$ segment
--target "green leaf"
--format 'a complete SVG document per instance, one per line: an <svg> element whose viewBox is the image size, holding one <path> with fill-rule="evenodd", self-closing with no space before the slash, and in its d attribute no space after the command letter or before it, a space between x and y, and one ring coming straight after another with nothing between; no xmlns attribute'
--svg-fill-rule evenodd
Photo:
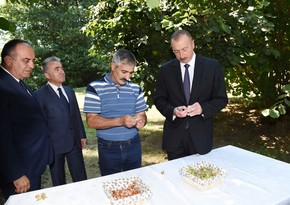
<svg viewBox="0 0 290 205"><path fill-rule="evenodd" d="M152 9L158 7L159 7L160 1L161 0L147 0L147 6Z"/></svg>
<svg viewBox="0 0 290 205"><path fill-rule="evenodd" d="M10 22L6 19L4 17L0 17L0 29L8 31L10 28Z"/></svg>
<svg viewBox="0 0 290 205"><path fill-rule="evenodd" d="M278 98L278 99L282 99L288 96L288 94L281 94L283 95L279 95Z"/></svg>
<svg viewBox="0 0 290 205"><path fill-rule="evenodd" d="M286 114L286 110L284 105L282 104L281 103L278 107L279 113L282 115Z"/></svg>
<svg viewBox="0 0 290 205"><path fill-rule="evenodd" d="M232 33L231 32L231 31L230 27L222 22L221 25L222 29L228 34Z"/></svg>
<svg viewBox="0 0 290 205"><path fill-rule="evenodd" d="M284 100L285 104L289 106L290 108L290 102L286 97Z"/></svg>
<svg viewBox="0 0 290 205"><path fill-rule="evenodd" d="M280 114L278 113L280 112L274 109L270 109L269 114L271 118L279 118Z"/></svg>
<svg viewBox="0 0 290 205"><path fill-rule="evenodd" d="M163 28L168 27L171 23L172 22L166 19L163 19L161 23Z"/></svg>
<svg viewBox="0 0 290 205"><path fill-rule="evenodd" d="M183 20L182 18L182 23L187 23L188 22L188 18L184 18Z"/></svg>
<svg viewBox="0 0 290 205"><path fill-rule="evenodd" d="M283 89L285 91L283 92L290 93L290 84L286 84Z"/></svg>

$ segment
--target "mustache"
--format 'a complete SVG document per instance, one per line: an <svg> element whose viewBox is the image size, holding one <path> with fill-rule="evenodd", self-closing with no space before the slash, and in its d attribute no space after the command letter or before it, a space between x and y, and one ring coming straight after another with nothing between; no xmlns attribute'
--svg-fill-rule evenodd
<svg viewBox="0 0 290 205"><path fill-rule="evenodd" d="M126 82L131 81L129 80L125 78L123 78L119 79Z"/></svg>

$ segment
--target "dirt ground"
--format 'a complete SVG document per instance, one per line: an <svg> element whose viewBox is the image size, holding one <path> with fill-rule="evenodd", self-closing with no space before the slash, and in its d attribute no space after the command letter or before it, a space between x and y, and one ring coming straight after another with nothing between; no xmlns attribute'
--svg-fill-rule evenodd
<svg viewBox="0 0 290 205"><path fill-rule="evenodd" d="M266 118L262 116L260 112L253 108L246 107L240 104L231 101L224 110L215 117L215 129L214 146L218 147L231 144L243 148L265 155L290 163L290 113L277 119Z"/></svg>

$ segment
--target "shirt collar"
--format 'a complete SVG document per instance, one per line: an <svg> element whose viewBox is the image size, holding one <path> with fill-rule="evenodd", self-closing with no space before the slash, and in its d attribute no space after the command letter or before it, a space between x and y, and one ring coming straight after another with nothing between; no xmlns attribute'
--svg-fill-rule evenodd
<svg viewBox="0 0 290 205"><path fill-rule="evenodd" d="M12 75L9 71L2 66L0 64L0 67L12 77L18 82L21 80L19 79L18 79Z"/></svg>
<svg viewBox="0 0 290 205"><path fill-rule="evenodd" d="M187 63L185 64L189 64L191 66L189 67L194 67L196 58L196 54L194 53L193 52L193 56L191 60ZM180 61L181 68L182 67L184 67L185 63L181 63Z"/></svg>
<svg viewBox="0 0 290 205"><path fill-rule="evenodd" d="M57 89L60 87L63 91L64 90L62 85L59 86L59 87L49 82L46 83L51 86L55 92L59 92L58 91Z"/></svg>

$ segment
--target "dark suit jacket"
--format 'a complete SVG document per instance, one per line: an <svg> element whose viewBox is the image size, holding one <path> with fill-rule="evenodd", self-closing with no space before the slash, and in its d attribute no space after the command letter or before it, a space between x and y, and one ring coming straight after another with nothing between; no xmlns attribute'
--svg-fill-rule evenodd
<svg viewBox="0 0 290 205"><path fill-rule="evenodd" d="M47 165L52 159L51 145L48 135L45 119L40 107L35 98L27 93L15 79L0 67L0 163L1 161L0 170L0 182L3 186L4 183L9 183L25 175L29 178L33 178L40 177L43 172L44 172Z"/></svg>
<svg viewBox="0 0 290 205"><path fill-rule="evenodd" d="M213 121L212 116L226 106L228 102L224 78L220 64L216 60L197 55L195 65L194 76L189 104L199 102L203 111L202 115L184 118L177 118L173 120L173 109L178 106L187 105L183 87L180 64L180 62L176 59L170 61L161 66L157 79L156 88L154 95L154 103L156 107L165 118L163 134L163 149L170 151L174 151L181 142L181 133L184 133L185 124L188 119L189 125L189 129L192 140L198 153L203 154L207 153L212 150L213 142Z"/></svg>
<svg viewBox="0 0 290 205"><path fill-rule="evenodd" d="M70 152L73 148L74 142L81 148L81 138L85 138L86 136L80 113L79 107L77 101L74 91L70 88L66 86L63 86L67 95L69 99L70 113L66 112L65 108L58 96L49 84L46 84L34 93L42 108L45 114L46 119L49 131L49 135L53 143L54 150L56 154L61 154Z"/></svg>

